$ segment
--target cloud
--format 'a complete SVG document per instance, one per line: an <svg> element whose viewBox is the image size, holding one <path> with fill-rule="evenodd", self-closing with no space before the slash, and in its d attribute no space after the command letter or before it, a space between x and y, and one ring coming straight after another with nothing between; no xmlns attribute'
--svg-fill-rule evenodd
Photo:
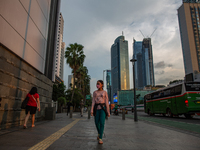
<svg viewBox="0 0 200 150"><path fill-rule="evenodd" d="M61 10L64 20L64 41L68 47L68 43L78 43L84 45L84 52L86 56L85 64L88 68L92 79L91 84L91 93L96 89L95 84L96 86L95 80L99 79L103 79L103 70L109 69L111 65L110 56L110 48L116 38L122 34L124 30L125 39L128 40L129 48L129 59L131 59L133 52L132 45L133 41L133 37L138 41L142 41L143 37L139 30L141 30L145 36L150 36L156 27L157 29L151 38L152 38L152 43L153 57L155 69L155 78L156 84L166 84L174 77L171 75L175 74L181 79L184 75L183 61L180 38L179 27L178 23L177 10L181 5L182 1L178 0L167 0L163 1L159 0L118 0L105 0L97 1L89 0L85 1L79 0L72 0L64 1L61 2ZM66 85L67 83L67 77L71 72L70 68L65 64L64 79ZM130 82L132 87L132 66L129 64L130 78Z"/></svg>
<svg viewBox="0 0 200 150"><path fill-rule="evenodd" d="M165 71L163 70L161 71L155 71L156 76L157 75L161 75L165 73Z"/></svg>
<svg viewBox="0 0 200 150"><path fill-rule="evenodd" d="M173 67L173 65L172 64L168 64L168 67Z"/></svg>
<svg viewBox="0 0 200 150"><path fill-rule="evenodd" d="M171 64L165 64L165 62L163 61L161 61L157 63L154 63L154 68L157 68L155 69L159 68L172 67L174 66Z"/></svg>
<svg viewBox="0 0 200 150"><path fill-rule="evenodd" d="M154 64L154 68L164 68L165 66L165 65L164 61L162 61Z"/></svg>

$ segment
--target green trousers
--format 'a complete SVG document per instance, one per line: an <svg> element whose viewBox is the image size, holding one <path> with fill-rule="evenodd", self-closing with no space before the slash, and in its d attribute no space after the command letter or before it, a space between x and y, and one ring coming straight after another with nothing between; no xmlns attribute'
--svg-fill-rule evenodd
<svg viewBox="0 0 200 150"><path fill-rule="evenodd" d="M99 136L100 139L102 139L104 128L105 121L106 115L105 111L102 109L98 110L97 110L95 118L95 123Z"/></svg>

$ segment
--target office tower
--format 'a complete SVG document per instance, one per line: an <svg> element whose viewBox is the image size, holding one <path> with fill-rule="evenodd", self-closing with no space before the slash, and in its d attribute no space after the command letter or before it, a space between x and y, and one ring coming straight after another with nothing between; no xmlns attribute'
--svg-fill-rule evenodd
<svg viewBox="0 0 200 150"><path fill-rule="evenodd" d="M144 71L143 62L143 45L141 41L135 41L134 39L133 48L134 52L132 53L134 54L133 57L133 58L137 60L135 63L135 87L138 89L142 89L144 86L144 81L145 75L143 69Z"/></svg>
<svg viewBox="0 0 200 150"><path fill-rule="evenodd" d="M185 70L186 78L189 74L190 75L192 76L190 80L200 80L200 33L200 5L198 1L188 1L184 0L183 3L178 10L178 15L180 31L181 40L183 56Z"/></svg>
<svg viewBox="0 0 200 150"><path fill-rule="evenodd" d="M137 60L135 63L135 80L136 88L138 89L142 89L146 86L148 85L155 86L154 71L153 60L152 47L151 42L151 38L144 38L143 41L138 41L134 40L133 47L133 58Z"/></svg>
<svg viewBox="0 0 200 150"><path fill-rule="evenodd" d="M110 95L111 97L110 93L111 95L111 70L107 70L106 73L106 77L107 91L109 99L110 100L111 99Z"/></svg>
<svg viewBox="0 0 200 150"><path fill-rule="evenodd" d="M183 3L199 3L200 1L200 0L183 0Z"/></svg>
<svg viewBox="0 0 200 150"><path fill-rule="evenodd" d="M63 34L64 24L64 20L62 14L60 13L59 19L59 23L57 35L57 41L56 54L55 73L59 78L63 79L64 60L65 44L63 41Z"/></svg>
<svg viewBox="0 0 200 150"><path fill-rule="evenodd" d="M129 65L130 59L129 61L128 46L128 41L126 41L124 36L122 35L115 39L114 43L111 48L111 71L112 87L112 91L111 89L112 96L117 94L117 91L124 90L128 90L130 89L129 72ZM113 100L112 101L113 103Z"/></svg>
<svg viewBox="0 0 200 150"><path fill-rule="evenodd" d="M152 49L151 38L144 38L143 41L143 49L144 53L145 67L146 80L145 80L147 85L150 85L155 86L154 70L153 59L153 54Z"/></svg>
<svg viewBox="0 0 200 150"><path fill-rule="evenodd" d="M22 125L24 121L25 115L24 110L20 110L21 103L33 86L37 87L40 98L41 106L41 112L35 114L38 121L45 118L45 109L51 105L52 99L53 84L55 76L53 68L55 60L56 41L58 20L60 9L60 0L1 0L0 3L0 64L0 107L1 111L0 116L1 123L0 126L0 130L6 128ZM8 113L8 117L4 116Z"/></svg>

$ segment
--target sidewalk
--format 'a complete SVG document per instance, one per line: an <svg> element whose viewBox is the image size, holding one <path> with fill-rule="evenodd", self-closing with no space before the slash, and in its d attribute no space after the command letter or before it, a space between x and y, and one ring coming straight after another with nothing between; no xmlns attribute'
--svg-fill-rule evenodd
<svg viewBox="0 0 200 150"><path fill-rule="evenodd" d="M96 139L97 135L93 117L89 120L87 119L87 115L85 112L84 117L80 118L80 113L73 114L73 119L71 119L63 113L64 114L57 114L56 120L52 121L48 121L41 123L37 123L35 128L22 129L22 128L16 131L5 134L0 135L0 150L15 150L36 149L59 150L93 150L100 149L119 150L117 149L126 150L171 150L169 149L178 150L200 150L200 138L189 134L183 133L162 127L146 123L147 122L140 121L136 123L131 119L122 120L120 116L111 116L106 122L104 130L105 134L103 138L104 143L103 145L99 145Z"/></svg>

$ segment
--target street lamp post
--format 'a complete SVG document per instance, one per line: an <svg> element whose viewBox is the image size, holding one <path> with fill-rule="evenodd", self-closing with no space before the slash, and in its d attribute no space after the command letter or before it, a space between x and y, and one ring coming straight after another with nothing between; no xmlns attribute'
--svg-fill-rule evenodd
<svg viewBox="0 0 200 150"><path fill-rule="evenodd" d="M137 114L137 108L136 104L137 106L136 100L136 96L135 83L135 62L138 60L134 59L131 59L130 62L132 62L133 70L133 77L134 91L134 121L137 122L138 121Z"/></svg>
<svg viewBox="0 0 200 150"><path fill-rule="evenodd" d="M110 104L110 115L111 113L111 85L109 86L110 94L109 92Z"/></svg>

